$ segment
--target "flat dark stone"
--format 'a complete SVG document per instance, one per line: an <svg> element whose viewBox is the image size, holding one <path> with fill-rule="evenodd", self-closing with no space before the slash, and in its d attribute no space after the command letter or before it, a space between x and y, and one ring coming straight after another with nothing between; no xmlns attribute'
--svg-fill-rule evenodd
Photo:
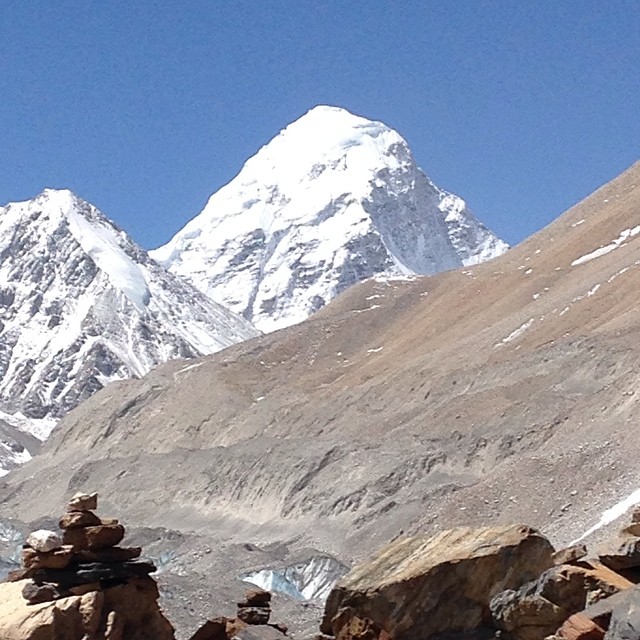
<svg viewBox="0 0 640 640"><path fill-rule="evenodd" d="M22 596L30 604L37 604L54 601L70 594L65 590L54 584L37 584L30 581L22 588Z"/></svg>
<svg viewBox="0 0 640 640"><path fill-rule="evenodd" d="M143 561L129 561L117 564L99 563L78 564L64 569L43 569L34 571L31 576L36 583L54 583L66 588L94 582L113 581L120 581L135 577L145 577L157 570L153 562Z"/></svg>

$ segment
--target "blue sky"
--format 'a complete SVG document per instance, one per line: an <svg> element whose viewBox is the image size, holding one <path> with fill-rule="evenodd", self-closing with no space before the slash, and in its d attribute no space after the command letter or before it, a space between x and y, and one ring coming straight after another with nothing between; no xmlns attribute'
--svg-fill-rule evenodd
<svg viewBox="0 0 640 640"><path fill-rule="evenodd" d="M371 2L270 1L254 2L146 0L5 0L0 7L0 140L1 144L0 203L30 198L46 187L67 187L99 207L148 249L163 243L200 210L210 195L235 175L245 160L286 125L317 104L337 105L387 124L405 136L424 171L440 186L463 196L480 219L512 244L524 238L640 158L640 5L636 0L438 1Z"/></svg>

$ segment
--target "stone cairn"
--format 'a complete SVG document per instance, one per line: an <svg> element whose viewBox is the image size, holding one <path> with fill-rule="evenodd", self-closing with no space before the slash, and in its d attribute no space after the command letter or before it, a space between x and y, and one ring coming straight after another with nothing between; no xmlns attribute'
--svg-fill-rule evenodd
<svg viewBox="0 0 640 640"><path fill-rule="evenodd" d="M124 537L125 529L115 518L99 518L94 512L97 507L97 493L87 494L80 493L73 496L59 522L62 535L50 530L38 530L29 535L22 550L23 569L13 572L11 580L30 579L21 592L30 605L52 601L72 595L80 595L127 583L133 578L146 578L157 569L151 562L138 560L141 553L141 547L126 548L117 546Z"/></svg>
<svg viewBox="0 0 640 640"><path fill-rule="evenodd" d="M245 592L245 598L237 603L237 614L236 618L220 617L208 620L189 640L238 640L244 638L256 640L261 638L265 640L286 640L288 630L286 625L277 623L269 623L271 612L270 602L272 597L271 593L256 587ZM252 629L252 633L247 634L247 629Z"/></svg>

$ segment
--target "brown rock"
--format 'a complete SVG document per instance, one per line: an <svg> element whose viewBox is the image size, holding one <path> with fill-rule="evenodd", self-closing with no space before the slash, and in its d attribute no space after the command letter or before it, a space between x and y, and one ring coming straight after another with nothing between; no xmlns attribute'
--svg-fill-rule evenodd
<svg viewBox="0 0 640 640"><path fill-rule="evenodd" d="M622 528L621 533L622 537L640 537L640 522L634 522Z"/></svg>
<svg viewBox="0 0 640 640"><path fill-rule="evenodd" d="M119 524L119 520L116 518L104 518L100 517L100 523L104 525L115 525Z"/></svg>
<svg viewBox="0 0 640 640"><path fill-rule="evenodd" d="M174 631L159 609L157 602L158 593L154 580L148 579L134 579L128 584L106 589L102 592L94 591L81 596L70 596L48 603L29 605L20 594L26 583L0 583L0 639L5 640L79 640L83 638L104 638L110 640L174 640ZM116 626L120 629L118 638ZM111 636L106 636L108 630Z"/></svg>
<svg viewBox="0 0 640 640"><path fill-rule="evenodd" d="M640 506L636 506L633 510L631 516L631 522L634 523L640 523Z"/></svg>
<svg viewBox="0 0 640 640"><path fill-rule="evenodd" d="M640 567L640 538L624 538L601 544L597 550L599 559L603 564L615 571L618 571Z"/></svg>
<svg viewBox="0 0 640 640"><path fill-rule="evenodd" d="M95 526L102 524L101 519L91 511L77 510L79 511L73 511L63 514L59 522L60 529L70 529L82 527Z"/></svg>
<svg viewBox="0 0 640 640"><path fill-rule="evenodd" d="M530 527L516 525L481 529L461 528L442 532L432 537L400 538L389 544L370 560L353 568L333 589L327 601L321 632L348 639L352 617L354 625L379 630L379 637L386 635L396 639L409 638L423 640L441 632L472 630L478 628L489 616L489 601L493 595L507 589L517 588L552 566L553 548L546 538Z"/></svg>
<svg viewBox="0 0 640 640"><path fill-rule="evenodd" d="M516 591L510 590L497 595L491 600L490 607L495 624L500 629L507 632L513 640L541 640L556 631L570 615L580 612L593 602L632 586L631 582L596 561L583 561L582 566L564 565L555 567L543 573L537 580L527 584Z"/></svg>
<svg viewBox="0 0 640 640"><path fill-rule="evenodd" d="M191 636L190 640L228 640L226 629L227 627L227 618L215 618L217 619L209 620Z"/></svg>
<svg viewBox="0 0 640 640"><path fill-rule="evenodd" d="M576 562L587 556L587 549L585 545L580 544L576 545L573 545L567 548L556 551L553 555L554 565L571 564Z"/></svg>
<svg viewBox="0 0 640 640"><path fill-rule="evenodd" d="M605 630L587 617L579 613L570 616L564 623L557 633L558 636L567 640L601 640L604 638Z"/></svg>
<svg viewBox="0 0 640 640"><path fill-rule="evenodd" d="M69 592L74 595L78 596L83 595L92 591L101 591L102 589L100 582L95 582L74 586L69 588Z"/></svg>
<svg viewBox="0 0 640 640"><path fill-rule="evenodd" d="M123 525L100 525L91 527L68 529L63 532L63 542L73 546L75 551L84 549L95 550L103 549L115 546L123 539L125 531Z"/></svg>
<svg viewBox="0 0 640 640"><path fill-rule="evenodd" d="M23 580L29 577L30 569L21 568L19 569L13 570L8 573L6 579L7 582L15 582Z"/></svg>
<svg viewBox="0 0 640 640"><path fill-rule="evenodd" d="M255 589L250 589L245 592L245 600L248 604L247 605L243 604L243 605L238 604L238 606L253 606L268 605L272 598L271 592L258 588L253 588Z"/></svg>
<svg viewBox="0 0 640 640"><path fill-rule="evenodd" d="M111 547L111 548L92 550L84 549L74 551L72 563L77 563L119 563L124 562L138 558L141 554L141 547L126 548L120 547Z"/></svg>
<svg viewBox="0 0 640 640"><path fill-rule="evenodd" d="M73 556L73 548L70 546L64 546L59 549L45 553L36 551L29 547L23 548L21 553L22 563L26 569L40 569L44 568L57 569L63 569L69 565Z"/></svg>
<svg viewBox="0 0 640 640"><path fill-rule="evenodd" d="M87 494L83 493L76 493L70 500L67 506L67 512L74 511L91 511L97 509L98 494L96 493Z"/></svg>

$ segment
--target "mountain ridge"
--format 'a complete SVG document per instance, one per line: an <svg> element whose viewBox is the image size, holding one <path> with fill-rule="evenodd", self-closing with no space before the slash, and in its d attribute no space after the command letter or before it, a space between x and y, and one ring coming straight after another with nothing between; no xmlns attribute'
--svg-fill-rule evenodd
<svg viewBox="0 0 640 640"><path fill-rule="evenodd" d="M639 163L571 209L533 237L492 261L427 277L373 278L352 287L304 322L189 363L171 362L158 366L144 378L114 383L70 413L39 456L38 467L46 475L51 492L45 501L29 463L2 480L1 512L27 522L43 516L51 500L63 501L70 492L104 486L104 502L153 531L155 553L170 556L163 578L171 596L197 588L204 602L224 606L242 574L274 570L323 555L348 566L375 547L402 534L433 533L454 526L475 526L524 520L548 532L555 545L568 544L592 529L607 509L637 491L639 447L632 435L636 423L640 316L634 293L640 285L639 235L630 233L640 222L640 167ZM165 601L177 621L183 614L175 599ZM218 552L202 555L204 543Z"/></svg>

